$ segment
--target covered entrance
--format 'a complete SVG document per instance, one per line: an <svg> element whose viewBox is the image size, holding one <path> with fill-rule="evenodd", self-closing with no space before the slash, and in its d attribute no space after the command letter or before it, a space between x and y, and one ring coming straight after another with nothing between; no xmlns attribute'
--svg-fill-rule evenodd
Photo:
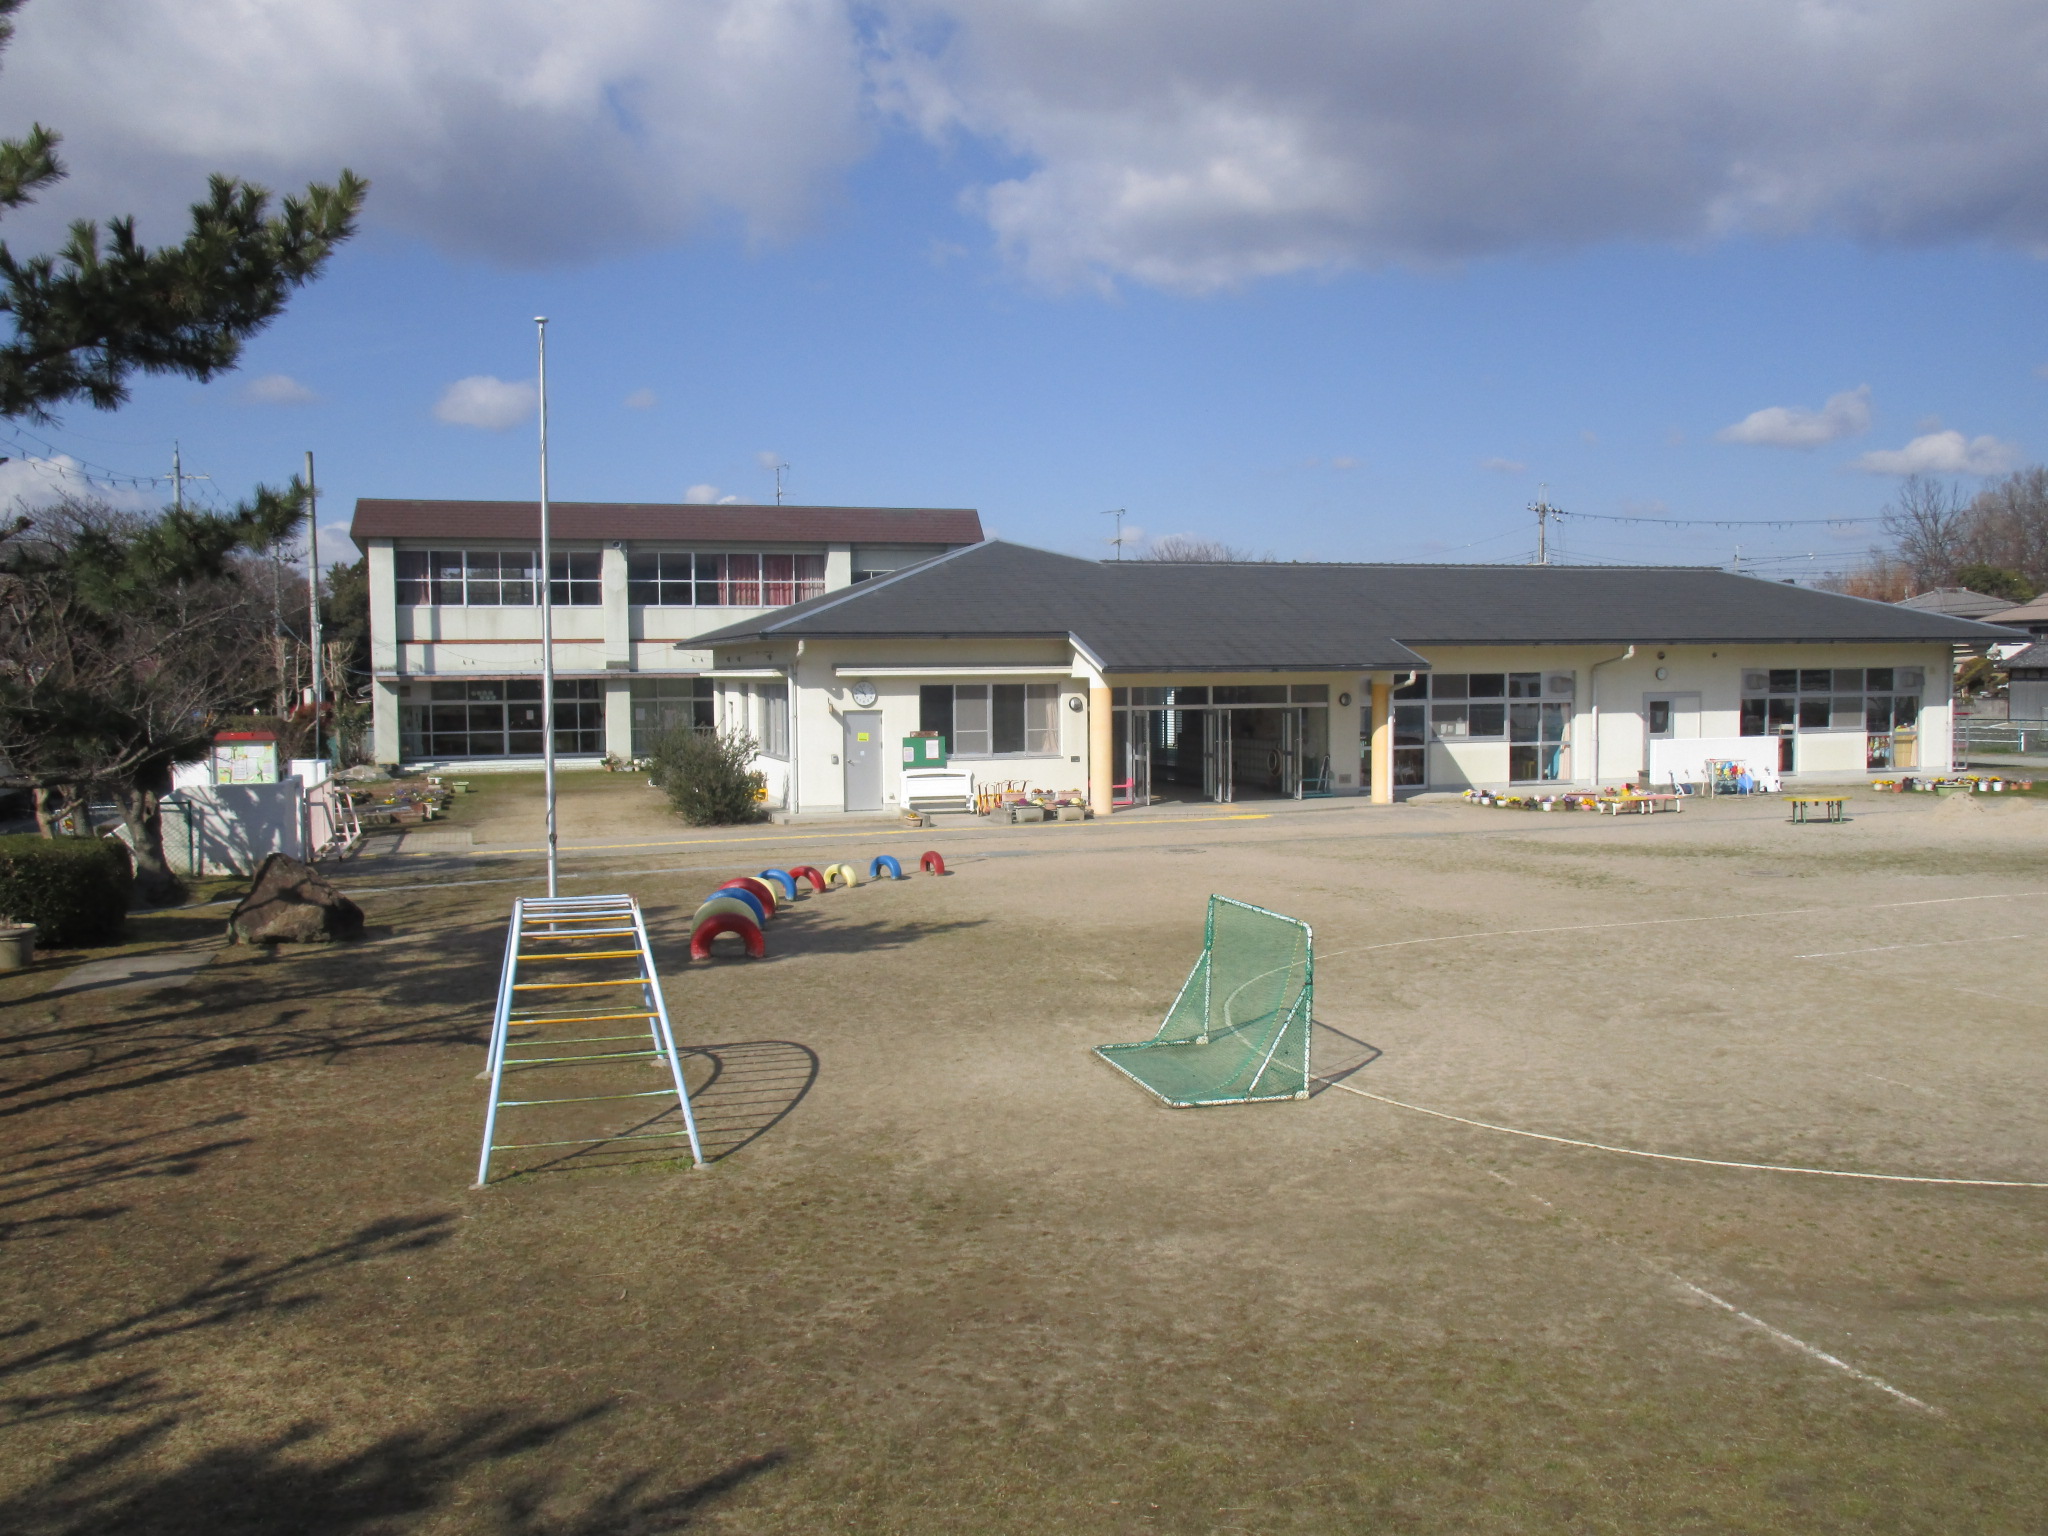
<svg viewBox="0 0 2048 1536"><path fill-rule="evenodd" d="M1230 803L1243 799L1293 798L1327 791L1329 784L1329 685L1266 685L1121 688L1114 690L1115 804L1124 805L1195 801Z"/></svg>

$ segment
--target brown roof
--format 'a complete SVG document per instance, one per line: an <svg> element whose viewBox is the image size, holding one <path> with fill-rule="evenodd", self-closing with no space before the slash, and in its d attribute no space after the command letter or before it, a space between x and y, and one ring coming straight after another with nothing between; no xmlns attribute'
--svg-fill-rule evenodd
<svg viewBox="0 0 2048 1536"><path fill-rule="evenodd" d="M780 505L551 502L551 537L568 540L672 540L689 542L927 544L966 545L983 540L978 513L972 509L879 508ZM373 538L462 539L538 539L538 502L358 499L350 532L358 542Z"/></svg>

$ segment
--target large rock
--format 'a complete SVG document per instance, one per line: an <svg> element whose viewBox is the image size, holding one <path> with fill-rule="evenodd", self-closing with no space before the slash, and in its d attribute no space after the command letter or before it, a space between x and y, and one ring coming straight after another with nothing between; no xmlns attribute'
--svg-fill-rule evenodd
<svg viewBox="0 0 2048 1536"><path fill-rule="evenodd" d="M361 909L308 864L280 853L273 853L260 866L251 889L230 915L227 934L231 943L327 942L360 936L365 921Z"/></svg>

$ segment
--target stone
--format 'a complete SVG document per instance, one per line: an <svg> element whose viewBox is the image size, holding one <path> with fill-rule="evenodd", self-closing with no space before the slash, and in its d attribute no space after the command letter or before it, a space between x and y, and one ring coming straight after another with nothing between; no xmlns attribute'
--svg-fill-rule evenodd
<svg viewBox="0 0 2048 1536"><path fill-rule="evenodd" d="M364 923L363 911L310 865L281 853L273 853L260 865L250 891L234 909L227 924L230 943L322 943L361 936Z"/></svg>

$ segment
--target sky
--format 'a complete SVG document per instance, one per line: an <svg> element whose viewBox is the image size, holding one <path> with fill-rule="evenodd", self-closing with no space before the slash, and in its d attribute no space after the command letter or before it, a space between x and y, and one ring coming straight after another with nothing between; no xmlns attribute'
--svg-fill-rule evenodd
<svg viewBox="0 0 2048 1536"><path fill-rule="evenodd" d="M42 121L62 132L69 179L0 228L16 253L51 247L68 219L134 213L145 241L173 240L212 171L290 190L349 165L373 183L362 232L215 383L146 378L117 412L68 407L52 428L0 425L0 498L92 485L139 506L163 502L174 441L200 500L230 501L317 458L324 554L343 557L355 497L531 499L537 492L534 315L548 315L551 490L558 499L770 502L778 462L791 503L976 507L995 536L1105 558L1122 509L1127 551L1182 533L1285 559L1519 561L1533 558L1538 497L1570 514L1550 530L1553 559L1724 564L1806 579L1857 562L1907 472L1975 488L2048 452L2048 342L2040 291L2048 249L2048 9L2031 0L1467 0L861 0L181 0L30 1L0 68L0 134Z"/></svg>

